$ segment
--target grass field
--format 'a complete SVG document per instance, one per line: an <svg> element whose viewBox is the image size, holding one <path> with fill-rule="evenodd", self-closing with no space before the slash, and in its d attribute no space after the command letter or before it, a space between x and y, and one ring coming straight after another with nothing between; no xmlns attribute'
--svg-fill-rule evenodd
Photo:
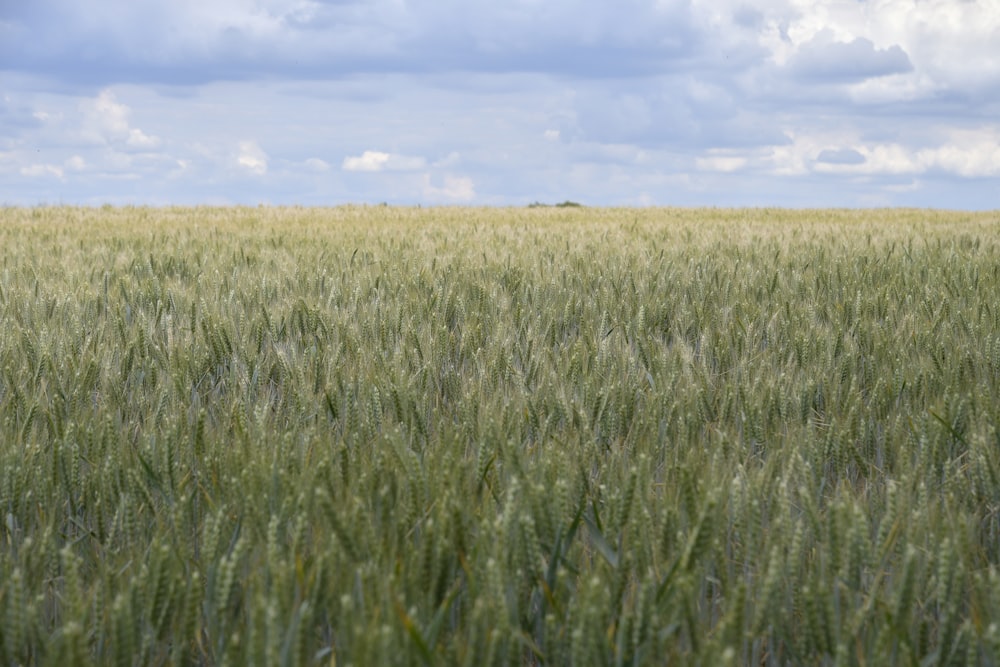
<svg viewBox="0 0 1000 667"><path fill-rule="evenodd" d="M330 209L0 209L0 663L54 665L532 665L694 664L995 665L1000 655L1000 215L909 211L640 210L627 209L420 209L345 207Z"/></svg>

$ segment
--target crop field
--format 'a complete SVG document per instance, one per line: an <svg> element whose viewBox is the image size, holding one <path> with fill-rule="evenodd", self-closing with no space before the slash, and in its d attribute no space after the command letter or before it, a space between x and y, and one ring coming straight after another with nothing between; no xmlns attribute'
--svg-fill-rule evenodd
<svg viewBox="0 0 1000 667"><path fill-rule="evenodd" d="M1000 215L909 210L830 211L532 208L0 208L0 665L1000 665Z"/></svg>

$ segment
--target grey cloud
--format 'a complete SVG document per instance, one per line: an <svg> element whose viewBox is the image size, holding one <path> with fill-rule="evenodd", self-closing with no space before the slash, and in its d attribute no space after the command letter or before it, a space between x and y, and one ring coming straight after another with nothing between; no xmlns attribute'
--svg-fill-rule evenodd
<svg viewBox="0 0 1000 667"><path fill-rule="evenodd" d="M763 13L754 7L746 5L740 5L733 14L733 21L736 25L750 29L758 29L763 25L765 17Z"/></svg>
<svg viewBox="0 0 1000 667"><path fill-rule="evenodd" d="M418 73L460 71L507 72L541 72L586 78L638 76L674 69L701 48L701 36L687 2L655 5L638 0L612 6L600 1L547 3L526 10L490 2L418 1L406 5L384 2L328 2L266 15L267 31L234 20L209 26L193 25L194 17L182 14L183 8L157 9L152 17L135 8L114 15L113 23L91 19L78 4L63 0L39 0L36 11L23 11L12 19L17 28L0 46L0 60L9 69L99 86L128 82L188 85L220 80L250 80L280 77L307 80L330 80L361 73Z"/></svg>
<svg viewBox="0 0 1000 667"><path fill-rule="evenodd" d="M797 54L790 64L791 70L795 77L801 80L812 80L839 83L860 81L865 79L913 71L913 66L906 52L898 44L885 49L878 49L869 39L857 38L849 42L834 41L826 30L801 46Z"/></svg>
<svg viewBox="0 0 1000 667"><path fill-rule="evenodd" d="M817 162L821 163L839 165L857 165L862 164L867 160L864 156L856 150L847 148L841 149L825 149L819 153L816 159Z"/></svg>
<svg viewBox="0 0 1000 667"><path fill-rule="evenodd" d="M865 158L847 145L943 146L952 128L996 128L1000 87L987 91L954 78L916 98L862 102L839 85L925 66L936 43L905 42L915 62L899 47L880 48L864 39L838 43L829 32L802 46L785 67L775 65L765 31L783 31L787 42L792 8L750 0L733 0L720 8L702 2L638 0L516 0L510 3L463 0L278 0L213 3L96 0L0 0L0 169L0 201L101 201L333 203L345 201L421 202L426 193L425 171L439 190L448 175L473 179L478 203L578 200L595 204L634 203L647 193L658 203L714 204L855 205L884 190L887 204L996 205L991 182L955 179L938 169L896 179L819 166L861 164ZM120 138L113 156L103 143L81 140L81 98L94 99L106 86L133 111L129 127L163 139L159 152L134 152ZM338 169L344 159L367 151L425 157L427 167L411 172L352 173ZM243 141L256 141L270 156L266 180L233 167L235 148ZM746 160L738 174L695 169L699 160ZM35 163L65 168L64 181L20 172ZM774 173L775 153L793 154L800 169L792 175ZM307 170L310 159L332 168ZM52 114L41 123L34 109Z"/></svg>
<svg viewBox="0 0 1000 667"><path fill-rule="evenodd" d="M643 79L628 85L580 87L574 103L574 127L560 127L565 136L601 143L621 143L684 150L711 148L744 148L785 144L788 140L780 126L757 110L743 108L742 99L718 86L707 87L698 82L693 84L687 77L672 76L653 79Z"/></svg>

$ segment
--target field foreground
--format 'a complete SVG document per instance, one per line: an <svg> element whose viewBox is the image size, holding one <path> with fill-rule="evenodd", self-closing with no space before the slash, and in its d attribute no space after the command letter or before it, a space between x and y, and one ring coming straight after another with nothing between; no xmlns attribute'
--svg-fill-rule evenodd
<svg viewBox="0 0 1000 667"><path fill-rule="evenodd" d="M0 209L0 664L217 665L1000 664L1000 215L907 211L836 211L561 209L339 209Z"/></svg>

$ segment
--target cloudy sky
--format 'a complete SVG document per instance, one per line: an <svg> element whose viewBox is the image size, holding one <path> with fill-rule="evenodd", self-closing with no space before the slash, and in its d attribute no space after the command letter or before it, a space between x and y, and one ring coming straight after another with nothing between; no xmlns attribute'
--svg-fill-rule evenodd
<svg viewBox="0 0 1000 667"><path fill-rule="evenodd" d="M570 199L593 205L921 206L964 209L1000 209L1000 0L311 0L0 0L0 204L209 203L337 204L342 202L513 205Z"/></svg>

